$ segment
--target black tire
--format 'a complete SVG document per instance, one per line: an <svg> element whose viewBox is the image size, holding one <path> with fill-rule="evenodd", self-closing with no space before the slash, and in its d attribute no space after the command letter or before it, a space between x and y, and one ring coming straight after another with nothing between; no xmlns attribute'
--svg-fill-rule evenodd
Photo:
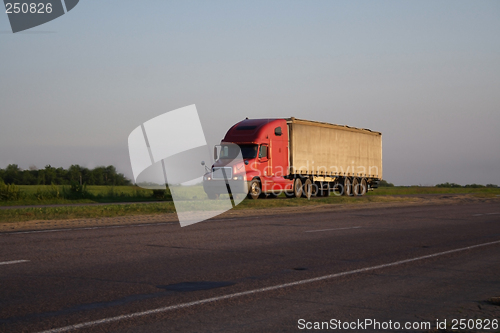
<svg viewBox="0 0 500 333"><path fill-rule="evenodd" d="M352 181L352 192L353 196L360 196L360 183L359 178L354 177Z"/></svg>
<svg viewBox="0 0 500 333"><path fill-rule="evenodd" d="M346 196L352 196L352 183L350 178L348 177L344 177L342 182L343 190L343 195Z"/></svg>
<svg viewBox="0 0 500 333"><path fill-rule="evenodd" d="M219 198L219 194L215 193L207 193L208 198L211 200L217 200Z"/></svg>
<svg viewBox="0 0 500 333"><path fill-rule="evenodd" d="M333 185L332 191L333 195L337 196L341 196L344 195L344 190L343 181L342 183L340 179L339 181L336 181Z"/></svg>
<svg viewBox="0 0 500 333"><path fill-rule="evenodd" d="M367 187L367 182L365 178L364 177L361 181L360 186L361 184L361 190L360 195L362 196L366 194L367 193L368 185Z"/></svg>
<svg viewBox="0 0 500 333"><path fill-rule="evenodd" d="M310 199L312 195L312 183L310 179L306 179L304 183L302 192L302 196L308 199Z"/></svg>
<svg viewBox="0 0 500 333"><path fill-rule="evenodd" d="M296 178L294 181L294 189L293 187L294 192L294 196L298 198L299 198L302 196L303 188L302 180L300 178Z"/></svg>
<svg viewBox="0 0 500 333"><path fill-rule="evenodd" d="M320 196L323 197L328 197L330 192L330 184L327 182L323 183L323 186L325 186L320 189Z"/></svg>
<svg viewBox="0 0 500 333"><path fill-rule="evenodd" d="M317 196L320 197L322 196L322 182L314 182L312 185L312 196L315 197Z"/></svg>
<svg viewBox="0 0 500 333"><path fill-rule="evenodd" d="M255 200L256 199L257 199L262 195L261 184L260 186L260 181L256 179L255 179L253 180L252 180L249 186L249 188L248 197Z"/></svg>

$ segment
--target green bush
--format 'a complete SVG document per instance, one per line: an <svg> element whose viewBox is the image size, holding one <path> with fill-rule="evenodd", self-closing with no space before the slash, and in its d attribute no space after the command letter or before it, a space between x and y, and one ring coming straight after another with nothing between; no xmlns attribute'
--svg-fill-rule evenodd
<svg viewBox="0 0 500 333"><path fill-rule="evenodd" d="M74 197L85 198L90 196L90 194L87 190L87 187L85 183L83 184L81 184L77 182L72 182L69 191L71 196Z"/></svg>
<svg viewBox="0 0 500 333"><path fill-rule="evenodd" d="M36 191L34 194L37 200L41 201L49 199L58 199L64 196L60 191L59 186L56 185L52 183L50 187L50 189L43 190L39 188L38 187ZM64 194L64 190L63 188L63 192Z"/></svg>
<svg viewBox="0 0 500 333"><path fill-rule="evenodd" d="M162 189L156 189L152 191L152 196L154 199L163 200L166 198L166 190Z"/></svg>
<svg viewBox="0 0 500 333"><path fill-rule="evenodd" d="M446 183L439 184L435 185L435 187L442 188L460 188L463 186L459 185L460 184L446 182Z"/></svg>
<svg viewBox="0 0 500 333"><path fill-rule="evenodd" d="M468 188L482 188L486 187L484 185L476 184L468 184L463 187Z"/></svg>
<svg viewBox="0 0 500 333"><path fill-rule="evenodd" d="M380 182L379 180L378 186L381 187L394 187L394 184L392 183L390 183L385 180L381 180Z"/></svg>
<svg viewBox="0 0 500 333"><path fill-rule="evenodd" d="M15 185L11 184L7 185L0 179L0 201L13 201L18 200L21 198L21 194L19 188Z"/></svg>

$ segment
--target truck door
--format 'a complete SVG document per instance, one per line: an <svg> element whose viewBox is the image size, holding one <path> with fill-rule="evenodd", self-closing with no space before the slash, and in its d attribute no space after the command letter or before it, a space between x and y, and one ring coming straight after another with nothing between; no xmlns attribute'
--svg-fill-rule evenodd
<svg viewBox="0 0 500 333"><path fill-rule="evenodd" d="M271 168L269 168L269 147L267 144L263 144L260 146L258 158L259 158L259 170L263 176L271 176L272 172Z"/></svg>
<svg viewBox="0 0 500 333"><path fill-rule="evenodd" d="M275 128L272 134L272 139L270 139L270 167L272 167L272 172L273 176L278 177L283 177L288 175L288 135L286 124L285 122L283 125Z"/></svg>

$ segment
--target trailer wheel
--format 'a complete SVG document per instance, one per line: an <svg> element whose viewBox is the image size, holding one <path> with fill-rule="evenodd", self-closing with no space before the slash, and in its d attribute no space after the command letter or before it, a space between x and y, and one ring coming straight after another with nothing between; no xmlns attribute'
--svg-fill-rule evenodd
<svg viewBox="0 0 500 333"><path fill-rule="evenodd" d="M208 198L211 200L217 200L219 198L219 194L215 193L207 193Z"/></svg>
<svg viewBox="0 0 500 333"><path fill-rule="evenodd" d="M352 183L350 178L348 177L344 177L343 180L343 185L342 183L343 189L343 195L347 196L351 196L352 194Z"/></svg>
<svg viewBox="0 0 500 333"><path fill-rule="evenodd" d="M262 192L260 184L261 183L257 180L255 179L251 181L249 188L248 197L252 199L258 199Z"/></svg>
<svg viewBox="0 0 500 333"><path fill-rule="evenodd" d="M318 197L322 196L322 182L314 182L312 185L312 196L318 196Z"/></svg>
<svg viewBox="0 0 500 333"><path fill-rule="evenodd" d="M328 182L324 182L326 183L323 183L323 187L321 188L319 193L321 197L328 197L330 192L330 186Z"/></svg>
<svg viewBox="0 0 500 333"><path fill-rule="evenodd" d="M343 183L339 181L334 182L332 187L331 188L331 192L336 196L340 196L344 195L344 187Z"/></svg>
<svg viewBox="0 0 500 333"><path fill-rule="evenodd" d="M360 190L361 188L360 194L361 196L366 194L367 190L367 182L365 178L364 177L361 181L361 186Z"/></svg>
<svg viewBox="0 0 500 333"><path fill-rule="evenodd" d="M358 196L362 195L359 193L361 192L359 178L355 177L353 177L352 184L352 191L354 196Z"/></svg>
<svg viewBox="0 0 500 333"><path fill-rule="evenodd" d="M303 186L302 196L308 199L310 199L312 195L312 183L310 179L306 179Z"/></svg>
<svg viewBox="0 0 500 333"><path fill-rule="evenodd" d="M296 178L294 181L294 187L293 189L295 197L300 198L302 195L303 190L303 186L302 182L300 178Z"/></svg>

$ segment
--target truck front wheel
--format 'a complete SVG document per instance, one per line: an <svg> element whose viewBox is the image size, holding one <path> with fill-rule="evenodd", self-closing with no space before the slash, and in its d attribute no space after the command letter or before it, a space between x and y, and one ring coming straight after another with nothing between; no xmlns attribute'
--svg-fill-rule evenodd
<svg viewBox="0 0 500 333"><path fill-rule="evenodd" d="M252 199L258 199L262 192L260 182L257 180L255 179L251 181L249 188L248 196Z"/></svg>

